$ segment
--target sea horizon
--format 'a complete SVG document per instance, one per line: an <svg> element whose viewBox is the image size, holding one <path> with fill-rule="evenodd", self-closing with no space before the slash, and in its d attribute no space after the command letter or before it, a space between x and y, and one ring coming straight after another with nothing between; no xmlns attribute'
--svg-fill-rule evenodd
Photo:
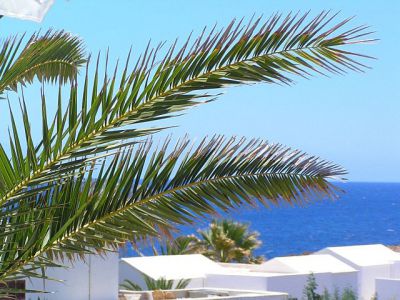
<svg viewBox="0 0 400 300"><path fill-rule="evenodd" d="M255 254L264 256L268 259L279 256L293 255L317 251L328 246L340 246L378 243L388 245L400 245L400 235L398 215L398 209L400 209L400 182L362 182L348 181L334 183L344 191L336 200L318 200L304 206L294 206L284 205L277 207L267 208L260 206L254 209L250 208L240 208L221 215L221 217L250 224L250 230L257 231L262 244L260 248L256 250ZM206 229L209 220L204 220L191 225L180 227L182 235L191 234L196 234L197 229ZM121 256L138 256L137 252L129 248L121 250ZM152 250L145 249L141 252L145 255L152 255Z"/></svg>

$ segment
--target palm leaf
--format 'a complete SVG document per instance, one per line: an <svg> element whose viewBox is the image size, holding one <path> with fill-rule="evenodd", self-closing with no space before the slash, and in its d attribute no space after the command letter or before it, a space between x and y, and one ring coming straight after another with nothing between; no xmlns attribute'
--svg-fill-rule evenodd
<svg viewBox="0 0 400 300"><path fill-rule="evenodd" d="M142 289L139 285L128 279L125 279L123 283L120 284L120 288L124 290L137 291L142 291Z"/></svg>
<svg viewBox="0 0 400 300"><path fill-rule="evenodd" d="M180 224L186 224L221 210L225 211L245 205L254 206L260 203L265 206L278 205L282 203L303 204L328 196L334 197L337 191L328 180L343 176L344 172L340 167L307 155L301 152L255 140L247 142L243 139L238 140L216 137L210 140L205 140L196 148L191 147L188 140L184 140L173 147L168 146L169 141L159 149L154 149L150 143L136 146L129 151L121 153L110 162L103 161L97 179L93 180L93 169L86 178L79 177L42 194L40 198L36 198L36 209L32 210L30 202L17 208L10 208L9 226L0 236L0 258L2 262L0 269L0 279L26 270L20 270L20 263L36 265L35 258L44 256L50 261L54 259L73 258L78 254L108 251L119 247L129 240L135 244L152 237L157 238L168 236ZM24 224L24 231L18 231L12 224ZM10 214L17 211L17 216Z"/></svg>
<svg viewBox="0 0 400 300"><path fill-rule="evenodd" d="M198 232L201 238L197 240L198 249L202 249L201 253L214 260L224 262L252 263L254 261L262 262L262 257L254 257L251 252L260 246L261 242L258 238L258 232L249 232L249 224L242 223L226 220L218 221L214 219L207 230L199 230Z"/></svg>
<svg viewBox="0 0 400 300"><path fill-rule="evenodd" d="M49 31L43 35L36 33L31 36L25 44L24 37L13 37L3 41L0 50L0 94L8 89L17 90L18 84L24 85L28 83L32 83L35 78L43 82L54 82L58 81L64 83L75 79L78 72L78 68L85 62L82 43L78 38L72 36L68 33L61 31Z"/></svg>
<svg viewBox="0 0 400 300"><path fill-rule="evenodd" d="M10 156L0 150L0 160L7 162L0 165L0 199L2 228L0 234L0 279L12 276L35 276L36 271L51 263L53 258L73 258L78 254L107 251L118 247L130 239L135 244L151 237L158 238L169 234L180 224L184 224L217 211L261 203L267 206L283 203L300 204L335 194L335 189L328 179L343 175L343 170L335 165L280 146L254 141L214 139L204 142L191 152L187 140L170 149L168 143L159 150L155 150L147 143L143 145L140 137L150 135L162 129L152 127L149 122L172 117L191 107L214 99L219 94L211 94L211 90L235 85L261 82L283 84L292 84L295 76L306 77L321 73L342 73L348 70L362 71L365 67L359 60L366 56L348 51L348 45L368 42L366 26L346 29L347 20L331 26L332 17L327 13L322 13L307 23L307 15L282 17L275 14L263 24L260 19L245 26L240 22L233 22L224 30L203 34L192 43L187 41L178 51L175 43L162 57L158 46L153 51L149 47L137 61L132 71L128 59L120 77L117 67L111 77L108 72L99 80L99 61L92 79L87 71L82 91L75 83L71 86L67 105L63 105L63 93L60 88L56 113L48 119L45 91L42 95L43 136L39 143L35 145L30 126L31 121L23 97L21 102L22 130L19 130L11 109Z"/></svg>
<svg viewBox="0 0 400 300"><path fill-rule="evenodd" d="M347 46L371 41L365 25L348 29L346 26L350 19L331 25L335 16L331 16L328 12L323 12L307 22L308 14L283 17L275 14L264 23L259 18L245 26L240 22L233 21L226 29L217 32L213 29L208 35L204 33L190 44L188 39L178 51L175 42L165 55L160 57L160 47L151 50L150 46L137 61L133 70L129 71L129 57L121 76L117 76L117 67L111 77L106 71L103 80L99 79L98 65L92 81L87 73L82 92L76 85L72 86L67 108L62 107L62 93L60 92L58 109L51 124L47 124L47 120L43 119L43 138L36 148L31 142L28 113L23 109L24 131L25 141L28 147L26 156L22 154L17 127L13 126L10 138L14 176L10 175L7 179L10 183L0 183L4 187L0 194L0 206L5 204L11 199L15 201L25 196L27 190L43 192L43 185L50 187L64 181L66 174L76 174L72 171L80 169L111 150L125 147L135 142L139 137L157 132L160 128L145 127L144 123L172 117L183 110L213 99L218 95L203 92L233 85L261 82L283 84L292 84L294 76L308 77L316 73L342 73L348 70L362 71L365 67L358 59L368 56L348 51Z"/></svg>
<svg viewBox="0 0 400 300"><path fill-rule="evenodd" d="M185 236L179 236L172 240L170 239L166 241L165 245L161 245L160 248L161 255L179 255L188 254L201 253L202 248L199 244L198 238L193 235L189 235ZM154 255L159 255L157 250L154 247Z"/></svg>

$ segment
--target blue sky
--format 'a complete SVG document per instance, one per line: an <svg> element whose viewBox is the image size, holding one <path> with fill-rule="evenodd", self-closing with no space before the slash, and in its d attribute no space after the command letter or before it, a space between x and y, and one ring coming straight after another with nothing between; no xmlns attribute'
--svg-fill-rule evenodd
<svg viewBox="0 0 400 300"><path fill-rule="evenodd" d="M122 0L114 1L92 0L57 0L42 24L7 18L1 19L0 24L3 38L9 34L48 28L63 29L84 38L88 52L105 51L109 46L112 60L125 57L130 47L138 54L142 51L150 38L154 41L172 41L177 37L184 39L193 29L196 34L206 25L212 26L216 23L222 27L234 18L250 17L254 14L268 16L276 12L309 11L316 14L325 9L341 12L337 20L356 15L353 25L370 24L380 41L373 45L362 46L362 51L379 59L368 63L373 68L364 74L350 73L346 76L316 77L311 80L298 79L294 87L286 87L263 84L229 89L219 100L192 110L186 115L173 121L181 126L173 131L174 136L181 136L188 132L190 137L199 139L206 135L220 134L262 138L274 142L279 142L294 148L298 148L341 165L349 171L349 179L353 181L383 181L400 182L400 102L398 49L400 44L400 27L397 22L400 15L400 1L337 1L329 3L325 1L273 1L257 0L235 1L231 0L173 1L152 0L142 1ZM40 101L37 91L33 90L27 94L33 111ZM0 110L7 108L2 102Z"/></svg>

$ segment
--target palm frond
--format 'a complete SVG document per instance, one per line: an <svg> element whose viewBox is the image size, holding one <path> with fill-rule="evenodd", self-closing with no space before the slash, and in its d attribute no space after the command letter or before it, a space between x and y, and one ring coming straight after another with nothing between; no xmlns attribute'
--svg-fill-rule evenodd
<svg viewBox="0 0 400 300"><path fill-rule="evenodd" d="M132 291L142 291L142 289L139 285L128 279L125 279L123 283L120 284L120 289Z"/></svg>
<svg viewBox="0 0 400 300"><path fill-rule="evenodd" d="M255 262L261 263L263 259L262 257L255 257L252 252L260 246L261 242L258 238L259 236L258 232L252 231L254 232L249 231L249 224L223 219L222 221L213 220L208 229L204 230L199 230L198 232L201 238L197 243L202 250L202 254L216 261L225 262L250 263Z"/></svg>
<svg viewBox="0 0 400 300"><path fill-rule="evenodd" d="M300 152L258 141L212 139L191 150L187 140L170 149L167 143L157 150L148 143L143 144L140 138L162 130L146 123L176 116L186 109L211 100L217 96L212 90L235 85L261 82L283 84L291 84L296 76L309 77L313 74L342 73L348 70L362 71L365 67L361 61L367 56L347 51L349 45L371 41L365 26L346 29L349 19L330 26L333 17L324 12L307 22L308 15L283 17L274 15L263 24L260 19L243 26L241 21L231 23L226 29L203 34L191 44L189 39L178 51L176 43L162 57L158 46L152 51L149 47L130 71L129 57L120 77L116 68L110 77L108 70L100 80L99 61L92 79L89 75L88 68L82 90L76 83L71 85L67 105L63 102L64 93L60 90L55 115L48 119L46 94L42 92L42 137L37 145L32 137L31 122L23 97L21 103L22 129L17 125L11 108L10 156L0 147L0 212L2 225L0 235L0 280L18 276L36 276L37 271L53 262L53 258L73 258L78 255L115 249L130 239L135 244L150 237L157 238L170 234L180 224L189 223L199 217L244 205L278 205L282 203L301 204L335 194L335 189L328 179L345 174L340 167ZM16 64L9 54L5 60L8 72ZM8 80L7 86L13 87L13 80ZM3 53L14 53L11 47ZM51 75L42 79L54 80ZM29 82L31 74L24 81Z"/></svg>
<svg viewBox="0 0 400 300"><path fill-rule="evenodd" d="M51 30L42 35L36 33L31 36L25 44L24 41L24 36L10 38L2 42L0 53L0 94L8 89L17 90L18 84L25 85L32 82L35 78L43 82L54 82L58 81L64 83L75 80L79 68L85 61L85 57L81 40L68 33L61 31L51 31Z"/></svg>
<svg viewBox="0 0 400 300"><path fill-rule="evenodd" d="M136 62L134 68L130 71L129 56L120 78L117 67L111 77L106 71L103 80L99 79L98 66L92 81L87 73L82 91L75 85L71 87L69 102L66 108L62 107L62 95L60 91L57 112L49 125L45 113L46 100L43 94L43 138L35 148L29 133L29 118L24 116L24 136L28 149L26 155L22 153L17 127L13 127L10 139L12 154L11 160L16 176L10 175L5 182L0 183L0 206L10 201L25 197L27 190L41 192L68 177L110 151L128 146L136 141L138 137L155 133L162 128L145 127L144 123L172 117L186 109L213 99L218 95L205 92L234 85L262 82L282 84L291 84L295 76L306 77L322 73L343 73L349 70L362 71L365 67L359 60L368 56L346 50L353 44L371 42L366 26L346 28L350 19L331 25L335 16L326 11L309 20L308 14L283 17L277 13L263 23L260 18L244 26L242 21L234 21L225 29L218 31L214 29L207 35L205 31L191 43L188 39L178 51L175 42L163 57L159 46L152 50L150 46Z"/></svg>
<svg viewBox="0 0 400 300"><path fill-rule="evenodd" d="M144 275L144 279L147 289L151 291L166 290L179 289L183 289L187 287L191 280L192 279L181 279L174 285L175 280L169 280L163 277L162 277L158 279L152 279L151 277Z"/></svg>
<svg viewBox="0 0 400 300"><path fill-rule="evenodd" d="M326 197L335 197L337 190L328 180L343 176L344 172L340 167L298 151L256 140L215 138L201 142L198 147L193 148L186 139L171 147L168 141L159 149L152 147L150 143L137 145L128 151L117 154L111 162L103 161L95 181L92 168L86 178L77 177L61 186L57 185L38 196L34 195L35 205L30 201L20 203L18 208L10 207L7 218L1 219L9 225L0 235L0 261L0 279L16 272L26 272L18 267L21 262L36 265L35 258L44 256L50 261L55 258L72 258L77 254L109 251L117 248L130 239L134 244L152 238L160 238L176 230L178 224L186 224L208 215L246 205L254 206L260 203L265 206L276 205L283 203L302 204ZM17 230L13 224L25 224L23 232Z"/></svg>
<svg viewBox="0 0 400 300"><path fill-rule="evenodd" d="M190 254L201 253L201 248L198 244L198 238L193 235L188 235L184 236L179 236L176 238L167 240L165 244L160 246L161 255L179 255ZM155 248L154 255L159 255L157 250Z"/></svg>

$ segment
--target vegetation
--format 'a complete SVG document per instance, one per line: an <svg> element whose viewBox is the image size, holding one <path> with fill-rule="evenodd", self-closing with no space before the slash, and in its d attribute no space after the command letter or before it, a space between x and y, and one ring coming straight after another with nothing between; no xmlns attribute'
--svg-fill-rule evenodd
<svg viewBox="0 0 400 300"><path fill-rule="evenodd" d="M318 285L315 278L314 274L311 273L308 278L306 286L304 288L303 293L303 297L308 300L317 300L321 299L321 294L320 296L317 292Z"/></svg>
<svg viewBox="0 0 400 300"><path fill-rule="evenodd" d="M331 295L327 289L324 289L324 293L322 295L317 293L318 284L317 283L314 274L310 274L307 280L307 283L303 291L303 299L308 300L356 300L357 298L356 294L355 293L352 289L348 288L346 288L342 291L340 291L336 288L333 294Z"/></svg>
<svg viewBox="0 0 400 300"><path fill-rule="evenodd" d="M342 73L348 70L364 70L360 60L364 55L350 52L348 48L354 44L367 42L368 33L365 26L351 28L347 26L350 19L331 25L333 17L324 12L310 20L307 14L283 17L277 14L263 23L260 18L247 24L234 21L221 31L204 32L192 42L188 40L179 48L177 42L163 51L160 46L150 47L131 65L129 56L124 66L109 70L110 62L99 59L94 63L83 55L81 41L63 32L35 36L21 49L23 39L13 38L2 42L0 57L0 91L15 90L22 101L19 106L11 102L9 112L10 119L8 140L0 145L0 281L29 277L45 277L44 268L58 266L57 262L91 253L102 253L115 250L129 240L135 245L140 241L169 235L176 226L221 210L259 203L268 206L283 203L300 204L334 195L338 192L329 179L341 177L346 173L341 167L299 151L261 141L214 136L194 146L187 137L175 143L168 139L158 147L153 146L151 136L164 129L153 122L175 117L192 107L204 104L216 98L221 88L259 82L291 85L294 77L308 77L322 73ZM24 99L23 91L34 78L60 84L56 100L44 87L37 99ZM41 105L41 120L32 119L26 105L27 100ZM76 75L84 59L87 63L82 82ZM42 132L31 132L32 122L41 123ZM47 106L49 102L56 107L54 111Z"/></svg>
<svg viewBox="0 0 400 300"><path fill-rule="evenodd" d="M261 241L258 239L259 235L257 231L249 232L249 225L228 220L216 221L214 220L210 225L209 229L205 230L200 230L199 233L201 238L197 241L202 250L202 254L216 261L223 262L254 263L260 263L264 260L262 256L254 256L252 252L261 245Z"/></svg>
<svg viewBox="0 0 400 300"><path fill-rule="evenodd" d="M173 240L167 241L166 245L159 248L162 255L202 254L215 261L222 262L253 263L260 263L265 259L261 256L254 256L252 252L261 245L258 232L249 232L249 224L242 223L229 220L223 220L221 221L213 220L208 229L198 231L199 236L193 235L183 236L179 236ZM154 248L154 254L158 256L159 252Z"/></svg>
<svg viewBox="0 0 400 300"><path fill-rule="evenodd" d="M151 278L147 276L144 276L144 280L146 285L146 290L152 291L157 290L183 289L187 287L190 282L190 279L183 279L179 280L174 286L174 280L168 280L164 278L161 278L157 280ZM123 283L119 287L124 290L141 291L143 290L140 285L137 284L128 279L125 279Z"/></svg>
<svg viewBox="0 0 400 300"><path fill-rule="evenodd" d="M199 243L200 241L197 236L193 235L188 235L186 236L179 236L173 239L169 239L165 244L160 246L160 251L157 251L154 247L153 251L155 255L172 255L195 254L199 254L203 253L203 246Z"/></svg>
<svg viewBox="0 0 400 300"><path fill-rule="evenodd" d="M261 241L258 239L259 235L258 232L248 232L249 225L227 220L217 221L214 220L210 225L209 229L205 230L200 230L199 233L201 237L200 244L204 250L203 254L216 261L223 262L254 263L259 263L263 261L262 256L255 257L252 252L261 245Z"/></svg>
<svg viewBox="0 0 400 300"><path fill-rule="evenodd" d="M19 85L24 86L29 83L32 83L35 78L42 82L54 82L67 83L75 80L78 72L78 68L83 65L86 61L82 43L78 38L74 37L69 34L62 31L48 31L45 35L34 34L24 43L24 37L13 37L1 42L0 57L0 95L4 95L5 92L10 90L17 91ZM0 181L0 184L8 183ZM2 178L6 175L2 173Z"/></svg>

